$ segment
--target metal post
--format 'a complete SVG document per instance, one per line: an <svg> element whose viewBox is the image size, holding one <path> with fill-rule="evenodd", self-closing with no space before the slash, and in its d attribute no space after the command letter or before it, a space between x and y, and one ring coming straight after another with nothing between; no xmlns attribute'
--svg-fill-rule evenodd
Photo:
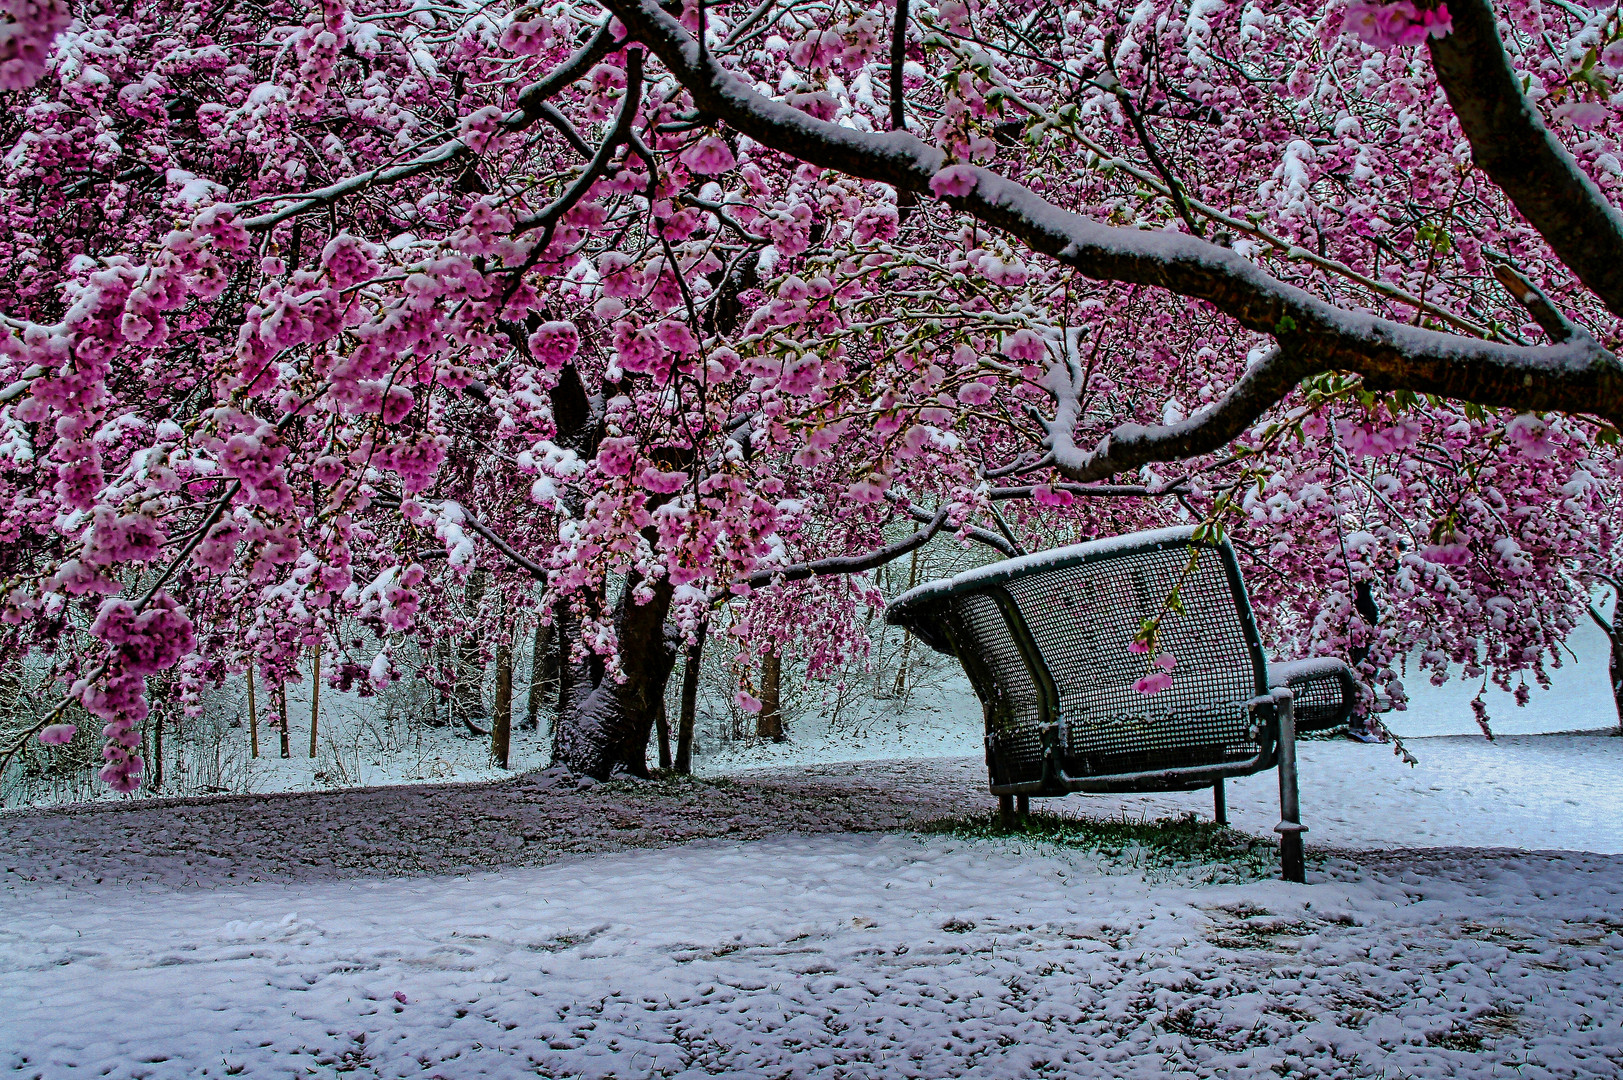
<svg viewBox="0 0 1623 1080"><path fill-rule="evenodd" d="M1299 883L1305 882L1305 863L1302 834L1307 830L1300 822L1299 794L1296 758L1293 693L1288 688L1277 688L1273 692L1278 728L1278 774L1280 791L1281 821L1274 829L1279 835L1283 880Z"/></svg>
<svg viewBox="0 0 1623 1080"><path fill-rule="evenodd" d="M1016 810L1018 818L1022 825L1026 822L1030 808L1030 800L1028 795L1022 794L1017 796L1016 805Z"/></svg>
<svg viewBox="0 0 1623 1080"><path fill-rule="evenodd" d="M999 809L1000 827L1004 830L1011 830L1014 823L1014 796L1010 794L1000 794L998 798L999 802Z"/></svg>
<svg viewBox="0 0 1623 1080"><path fill-rule="evenodd" d="M1215 823L1225 827L1229 824L1227 812L1225 783L1224 779L1220 778L1213 784L1214 817Z"/></svg>

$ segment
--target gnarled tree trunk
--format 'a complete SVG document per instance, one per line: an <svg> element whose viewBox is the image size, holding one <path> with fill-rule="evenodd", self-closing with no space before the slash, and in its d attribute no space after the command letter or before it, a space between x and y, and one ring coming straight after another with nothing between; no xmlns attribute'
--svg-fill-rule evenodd
<svg viewBox="0 0 1623 1080"><path fill-rule="evenodd" d="M618 641L621 678L606 674L601 660L567 664L566 687L553 741L554 761L574 771L603 780L615 774L649 777L646 753L676 655L666 633L665 622L674 590L665 578L654 584L650 601L640 605L631 600L642 580L634 574L626 582L612 615Z"/></svg>

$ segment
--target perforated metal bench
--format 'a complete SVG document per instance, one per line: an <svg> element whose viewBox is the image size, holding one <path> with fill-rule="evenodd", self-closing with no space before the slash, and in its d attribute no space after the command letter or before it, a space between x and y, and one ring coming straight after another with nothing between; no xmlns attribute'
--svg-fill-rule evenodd
<svg viewBox="0 0 1623 1080"><path fill-rule="evenodd" d="M1147 792L1213 788L1216 817L1226 824L1224 780L1279 767L1281 795L1281 850L1287 879L1302 881L1302 854L1295 768L1295 734L1345 724L1357 697L1352 671L1340 660L1320 658L1270 666L1266 660L1239 567L1228 541L1197 540L1195 527L1179 527L1104 539L1003 561L911 590L891 604L886 618L961 662L983 704L990 787L1008 818L1032 796L1059 796L1074 792ZM1148 695L1134 688L1160 652L1176 657L1170 686ZM1153 655L1128 649L1148 620L1158 620Z"/></svg>

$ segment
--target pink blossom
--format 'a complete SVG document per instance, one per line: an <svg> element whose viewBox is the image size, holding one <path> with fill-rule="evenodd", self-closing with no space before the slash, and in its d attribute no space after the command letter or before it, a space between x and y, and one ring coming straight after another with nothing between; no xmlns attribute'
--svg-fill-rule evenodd
<svg viewBox="0 0 1623 1080"><path fill-rule="evenodd" d="M687 148L679 155L679 159L689 170L698 175L707 176L723 173L735 167L736 159L726 142L718 136L710 135L699 140Z"/></svg>
<svg viewBox="0 0 1623 1080"><path fill-rule="evenodd" d="M1582 100L1577 100L1562 104L1554 110L1555 115L1582 129L1590 129L1604 123L1615 114L1610 106L1601 102Z"/></svg>
<svg viewBox="0 0 1623 1080"><path fill-rule="evenodd" d="M1162 653L1153 661L1154 665L1164 671L1169 672L1176 668L1177 660L1174 654L1168 653Z"/></svg>
<svg viewBox="0 0 1623 1080"><path fill-rule="evenodd" d="M1046 359L1048 355L1046 344L1041 336L1028 329L1022 329L1006 338L1003 345L1003 351L1011 360L1035 363Z"/></svg>
<svg viewBox="0 0 1623 1080"><path fill-rule="evenodd" d="M1550 440L1550 426L1545 420L1531 413L1525 413L1517 416L1507 424L1505 431L1507 440L1528 458L1537 460L1549 457L1556 452L1556 445Z"/></svg>
<svg viewBox="0 0 1623 1080"><path fill-rule="evenodd" d="M39 742L45 745L65 745L70 742L78 730L75 724L53 724L45 727L39 732L38 737Z"/></svg>
<svg viewBox="0 0 1623 1080"><path fill-rule="evenodd" d="M1156 671L1140 678L1133 683L1133 690L1145 695L1152 695L1168 688L1173 684L1172 676L1165 671Z"/></svg>
<svg viewBox="0 0 1623 1080"><path fill-rule="evenodd" d="M763 706L762 701L745 691L741 690L734 695L735 703L739 709L747 713L754 714L759 713Z"/></svg>
<svg viewBox="0 0 1623 1080"><path fill-rule="evenodd" d="M59 33L68 25L70 18L69 6L61 0L8 0L3 9L11 19L0 27L0 90L12 91L25 89L36 83L45 74L47 58Z"/></svg>
<svg viewBox="0 0 1623 1080"><path fill-rule="evenodd" d="M1444 544L1426 545L1420 549L1419 555L1428 562L1446 566L1461 566L1469 563L1471 554L1469 545L1457 540Z"/></svg>
<svg viewBox="0 0 1623 1080"><path fill-rule="evenodd" d="M995 396L995 388L993 384L981 381L975 381L964 384L957 393L958 400L964 404L973 407L985 405L992 401Z"/></svg>
<svg viewBox="0 0 1623 1080"><path fill-rule="evenodd" d="M1420 8L1409 0L1393 0L1384 4L1376 0L1354 0L1346 9L1342 26L1343 31L1379 48L1418 45L1428 37L1441 38L1452 32L1452 20L1445 4L1438 4L1435 9Z"/></svg>
<svg viewBox="0 0 1623 1080"><path fill-rule="evenodd" d="M516 55L533 55L543 52L552 43L553 33L551 22L538 18L525 21L511 23L504 29L500 39L500 45L503 49Z"/></svg>
<svg viewBox="0 0 1623 1080"><path fill-rule="evenodd" d="M978 183L978 175L974 167L966 164L955 164L937 171L930 180L930 187L933 194L940 198L962 198L974 191Z"/></svg>

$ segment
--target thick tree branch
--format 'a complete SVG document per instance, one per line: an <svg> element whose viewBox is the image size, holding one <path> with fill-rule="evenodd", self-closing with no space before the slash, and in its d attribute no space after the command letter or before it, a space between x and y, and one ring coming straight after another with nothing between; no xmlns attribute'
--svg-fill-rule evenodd
<svg viewBox="0 0 1623 1080"><path fill-rule="evenodd" d="M1615 423L1623 421L1623 364L1596 343L1581 337L1553 347L1519 347L1455 336L1343 309L1275 278L1229 249L1186 235L1108 226L1052 205L1028 189L986 169L970 168L976 186L964 196L945 201L1094 279L1154 286L1209 303L1248 329L1273 336L1282 346L1269 361L1256 364L1216 406L1181 424L1150 428L1126 424L1088 455L1077 455L1062 472L1079 483L1103 479L1124 468L1208 452L1241 433L1305 377L1328 369L1356 372L1377 388L1403 388L1492 407L1600 415ZM699 53L690 35L652 0L606 0L633 35L648 45L693 97L696 104L762 144L818 166L920 192L948 161L943 153L905 132L868 133L824 122L769 98Z"/></svg>
<svg viewBox="0 0 1623 1080"><path fill-rule="evenodd" d="M1471 146L1475 162L1503 190L1523 216L1540 233L1563 262L1616 315L1623 317L1623 217L1549 130L1523 92L1499 35L1490 0L1449 0L1453 32L1428 43L1437 77Z"/></svg>
<svg viewBox="0 0 1623 1080"><path fill-rule="evenodd" d="M897 0L894 18L890 52L889 95L890 128L894 131L906 130L905 115L905 90L904 73L906 36L909 14L909 0Z"/></svg>

